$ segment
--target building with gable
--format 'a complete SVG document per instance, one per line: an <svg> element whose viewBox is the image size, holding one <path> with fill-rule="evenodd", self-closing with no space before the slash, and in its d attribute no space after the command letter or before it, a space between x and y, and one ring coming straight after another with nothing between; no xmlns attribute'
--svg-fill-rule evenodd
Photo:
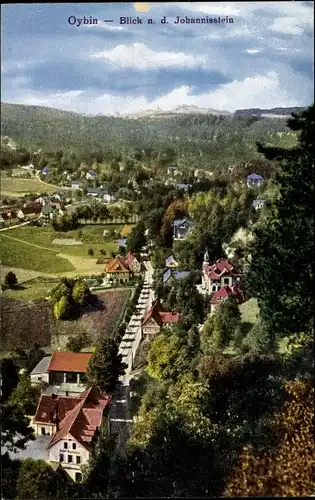
<svg viewBox="0 0 315 500"><path fill-rule="evenodd" d="M92 355L91 353L56 352L49 356L45 356L37 365L30 374L32 384L37 384L46 383L44 393L48 394L55 393L59 395L73 396L77 396L85 390L85 375L87 371L89 361Z"/></svg>
<svg viewBox="0 0 315 500"><path fill-rule="evenodd" d="M232 287L240 282L241 278L241 274L227 258L221 258L217 260L214 264L209 265L209 255L207 250L204 256L204 260L202 268L202 289L206 291L209 294L216 292L226 285Z"/></svg>
<svg viewBox="0 0 315 500"><path fill-rule="evenodd" d="M97 178L97 173L93 170L89 170L86 174L86 179L89 180L93 180Z"/></svg>
<svg viewBox="0 0 315 500"><path fill-rule="evenodd" d="M173 221L172 225L173 229L173 233L174 239L185 239L191 232L193 227L192 220L191 222L188 218L184 218L182 219L177 219Z"/></svg>
<svg viewBox="0 0 315 500"><path fill-rule="evenodd" d="M159 333L162 326L168 324L178 323L180 321L180 317L179 313L175 312L167 312L163 307L157 298L152 304L151 308L147 312L145 316L142 319L141 325L142 329L142 338L145 340L149 340Z"/></svg>
<svg viewBox="0 0 315 500"><path fill-rule="evenodd" d="M72 397L42 394L38 403L35 415L31 422L37 436L45 434L51 436L48 446L48 462L57 463L62 467L73 480L78 482L82 480L82 475L81 466L87 464L90 458L97 438L105 416L105 409L109 407L110 401L109 396L102 394L92 387L87 390L77 397Z"/></svg>
<svg viewBox="0 0 315 500"><path fill-rule="evenodd" d="M179 271L171 269L169 269L164 272L162 279L163 284L169 284L175 281L179 281L179 280L187 278L190 274L190 271Z"/></svg>
<svg viewBox="0 0 315 500"><path fill-rule="evenodd" d="M263 182L263 177L260 175L253 173L251 174L249 174L246 179L246 183L248 187L256 187L260 186Z"/></svg>
<svg viewBox="0 0 315 500"><path fill-rule="evenodd" d="M132 272L127 265L122 257L118 256L109 261L105 266L106 278L110 281L114 283L119 283L128 282L132 276Z"/></svg>
<svg viewBox="0 0 315 500"><path fill-rule="evenodd" d="M129 251L124 261L128 268L135 274L139 274L141 271L141 264L136 257L131 251Z"/></svg>
<svg viewBox="0 0 315 500"><path fill-rule="evenodd" d="M228 297L233 296L236 300L238 304L240 304L244 302L244 294L242 290L237 286L239 285L236 285L231 287L229 286L224 286L214 293L213 294L210 301L210 313L212 314L222 302L223 301L227 299Z"/></svg>
<svg viewBox="0 0 315 500"><path fill-rule="evenodd" d="M176 268L178 267L178 263L173 256L174 255L172 255L167 258L166 258L165 262L165 266L168 268Z"/></svg>
<svg viewBox="0 0 315 500"><path fill-rule="evenodd" d="M261 209L264 205L265 204L265 200L258 199L254 199L256 200L253 200L252 206L256 209L255 210Z"/></svg>

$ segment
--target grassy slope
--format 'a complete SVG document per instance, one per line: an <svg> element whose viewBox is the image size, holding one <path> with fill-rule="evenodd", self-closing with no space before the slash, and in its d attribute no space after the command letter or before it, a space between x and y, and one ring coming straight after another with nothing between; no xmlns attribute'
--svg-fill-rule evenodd
<svg viewBox="0 0 315 500"><path fill-rule="evenodd" d="M104 227L86 226L80 230L70 231L66 233L56 233L50 228L40 228L27 226L23 226L6 232L0 233L0 251L1 263L4 265L48 273L58 273L76 270L75 268L68 260L56 255L59 253L66 255L93 260L101 256L100 249L106 250L108 256L113 252L118 250L117 241L104 241L103 234ZM73 238L77 239L82 238L83 244L79 246L57 245L52 244L54 239ZM43 248L36 248L9 238L16 238ZM94 252L94 256L88 256L88 248L92 248Z"/></svg>
<svg viewBox="0 0 315 500"><path fill-rule="evenodd" d="M257 300L256 298L252 298L240 305L241 316L242 318L242 322L246 323L250 323L253 325L257 323L259 316L259 309L258 305Z"/></svg>
<svg viewBox="0 0 315 500"><path fill-rule="evenodd" d="M23 196L27 193L43 193L52 194L56 192L56 188L45 184L34 178L32 179L13 178L7 177L1 177L1 193L2 197L9 196L14 196L16 197Z"/></svg>
<svg viewBox="0 0 315 500"><path fill-rule="evenodd" d="M24 269L30 269L36 271L47 273L60 273L74 270L73 265L67 260L57 256L55 251L51 250L37 248L11 239L1 234L0 235L0 256L2 265L16 267Z"/></svg>

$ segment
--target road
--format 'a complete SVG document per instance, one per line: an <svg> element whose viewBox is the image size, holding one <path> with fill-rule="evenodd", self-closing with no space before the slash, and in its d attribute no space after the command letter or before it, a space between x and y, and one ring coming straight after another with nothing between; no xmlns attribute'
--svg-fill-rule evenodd
<svg viewBox="0 0 315 500"><path fill-rule="evenodd" d="M124 354L123 361L128 363L128 368L125 375L121 379L121 385L113 396L109 415L110 421L111 432L117 436L117 447L122 448L130 436L132 425L133 417L130 410L130 381L136 373L132 371L134 357L141 340L141 320L151 305L154 298L154 292L152 288L153 280L153 269L150 261L145 261L144 264L146 268L145 274L144 285L140 294L137 307L138 309L138 314L134 314L130 320L119 348L120 352Z"/></svg>
<svg viewBox="0 0 315 500"><path fill-rule="evenodd" d="M5 231L16 228L29 224L30 224L31 221L26 221L28 222L24 222L20 224L7 227L0 229L0 231Z"/></svg>

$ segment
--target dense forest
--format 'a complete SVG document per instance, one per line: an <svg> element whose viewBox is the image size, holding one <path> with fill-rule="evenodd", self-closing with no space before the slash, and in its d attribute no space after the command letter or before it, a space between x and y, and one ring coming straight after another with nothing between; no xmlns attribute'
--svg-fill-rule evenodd
<svg viewBox="0 0 315 500"><path fill-rule="evenodd" d="M194 168L208 168L214 170L240 160L248 160L257 155L255 143L258 140L281 147L289 147L295 144L295 134L287 128L286 120L248 116L250 117L203 115L180 115L167 118L147 118L131 119L106 116L85 116L70 112L50 108L2 103L1 124L1 135L9 137L25 148L65 149L83 152L88 150L109 151L116 155L135 148L160 150L169 147L174 150L178 161L184 166L188 165Z"/></svg>

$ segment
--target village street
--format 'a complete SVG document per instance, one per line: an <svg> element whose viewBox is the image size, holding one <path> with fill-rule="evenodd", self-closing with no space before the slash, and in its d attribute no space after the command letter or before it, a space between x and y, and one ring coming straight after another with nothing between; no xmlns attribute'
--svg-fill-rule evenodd
<svg viewBox="0 0 315 500"><path fill-rule="evenodd" d="M119 351L123 356L123 360L128 366L126 373L121 379L121 385L113 396L110 412L110 422L111 432L117 435L117 446L121 448L129 438L132 424L132 416L130 410L130 389L129 385L130 381L133 377L132 368L135 355L141 341L141 320L151 306L154 299L154 292L152 287L153 283L153 268L150 261L143 261L146 268L143 287L136 308L135 314L131 317L124 336L119 347Z"/></svg>

